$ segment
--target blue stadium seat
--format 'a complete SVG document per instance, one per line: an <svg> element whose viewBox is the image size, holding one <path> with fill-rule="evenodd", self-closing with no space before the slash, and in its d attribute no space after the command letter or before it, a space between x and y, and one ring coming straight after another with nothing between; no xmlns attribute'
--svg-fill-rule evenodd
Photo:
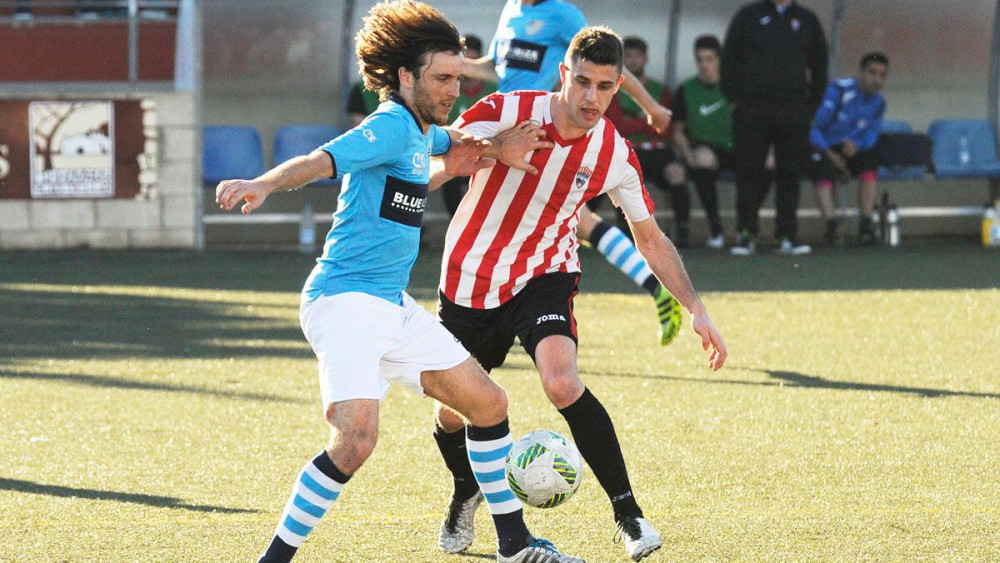
<svg viewBox="0 0 1000 563"><path fill-rule="evenodd" d="M921 179L925 176L926 167L922 166L889 166L879 165L877 172L879 180L914 180ZM898 133L909 134L914 133L912 125L906 121L900 120L883 120L880 131L881 134L892 133Z"/></svg>
<svg viewBox="0 0 1000 563"><path fill-rule="evenodd" d="M913 133L913 128L908 122L901 120L883 120L881 127L880 132L885 133Z"/></svg>
<svg viewBox="0 0 1000 563"><path fill-rule="evenodd" d="M261 139L256 129L248 126L226 126L205 126L203 132L203 183L212 185L227 179L252 179L264 173L265 169Z"/></svg>
<svg viewBox="0 0 1000 563"><path fill-rule="evenodd" d="M998 161L996 137L992 127L988 121L979 119L955 119L953 120L936 120L929 125L928 134L933 141L932 158L936 176L943 178L1000 178L1000 159Z"/></svg>
<svg viewBox="0 0 1000 563"><path fill-rule="evenodd" d="M277 165L295 157L308 154L322 145L342 134L341 130L333 126L314 124L281 125L275 132L274 153L274 163ZM339 184L339 179L335 180L327 178L315 182L316 185L332 185Z"/></svg>

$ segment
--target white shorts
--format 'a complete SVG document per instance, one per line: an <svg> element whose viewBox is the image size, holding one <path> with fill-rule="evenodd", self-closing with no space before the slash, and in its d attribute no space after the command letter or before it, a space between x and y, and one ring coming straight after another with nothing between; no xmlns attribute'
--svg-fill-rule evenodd
<svg viewBox="0 0 1000 563"><path fill-rule="evenodd" d="M404 292L402 306L358 291L330 296L323 296L311 301L303 299L300 308L300 322L304 333L317 356L322 399L324 404L354 399L384 399L391 383L397 383L423 396L420 376L422 371L450 369L470 358L469 352L426 310Z"/></svg>

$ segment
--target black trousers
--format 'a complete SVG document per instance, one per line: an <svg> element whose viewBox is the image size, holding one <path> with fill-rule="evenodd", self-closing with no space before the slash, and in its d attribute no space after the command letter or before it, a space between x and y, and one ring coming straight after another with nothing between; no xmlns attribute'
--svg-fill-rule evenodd
<svg viewBox="0 0 1000 563"><path fill-rule="evenodd" d="M797 230L796 213L799 205L800 177L809 154L808 136L812 117L812 106L807 103L770 103L747 101L736 106L733 118L737 173L737 231L747 230L755 237L759 231L759 210L769 190L771 175L764 169L769 148L774 145L776 166L773 176L776 189L775 199L776 213L776 238L795 237Z"/></svg>

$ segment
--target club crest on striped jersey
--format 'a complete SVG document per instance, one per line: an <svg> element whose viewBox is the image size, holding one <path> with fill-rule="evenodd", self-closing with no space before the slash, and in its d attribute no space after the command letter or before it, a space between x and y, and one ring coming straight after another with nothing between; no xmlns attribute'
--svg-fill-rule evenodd
<svg viewBox="0 0 1000 563"><path fill-rule="evenodd" d="M580 168L576 174L575 179L576 186L579 188L583 188L586 183L587 183L593 172L591 168L585 165Z"/></svg>

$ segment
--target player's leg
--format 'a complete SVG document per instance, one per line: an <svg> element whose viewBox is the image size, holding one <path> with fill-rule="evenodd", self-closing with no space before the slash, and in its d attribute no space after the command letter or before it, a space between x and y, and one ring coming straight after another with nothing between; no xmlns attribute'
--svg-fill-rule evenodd
<svg viewBox="0 0 1000 563"><path fill-rule="evenodd" d="M318 358L321 394L326 408L325 415L331 429L330 445L306 465L296 480L270 545L260 559L260 563L275 563L289 561L309 533L337 498L350 477L370 454L375 445L378 431L378 402L388 390L388 383L378 374L381 351L387 341L385 327L390 326L393 314L392 305L376 298L357 294L340 294L303 302L300 311L300 321L304 332ZM345 323L341 319L363 317L370 321L362 326Z"/></svg>
<svg viewBox="0 0 1000 563"><path fill-rule="evenodd" d="M836 244L838 223L835 215L834 195L836 171L831 162L823 152L813 151L811 157L811 173L820 210L825 223L824 241L830 245Z"/></svg>
<svg viewBox="0 0 1000 563"><path fill-rule="evenodd" d="M436 400L434 439L453 481L453 489L439 535L438 545L444 552L455 553L465 550L475 540L474 519L475 513L483 498L471 465L466 444L465 419ZM439 300L438 313L439 320L479 362L488 371L502 364L515 338L512 333L501 330L500 317L506 307L489 310L476 310L456 305L442 295Z"/></svg>
<svg viewBox="0 0 1000 563"><path fill-rule="evenodd" d="M671 208L674 212L675 224L674 236L672 240L677 248L687 248L690 243L690 224L691 202L687 184L687 177L685 167L679 162L672 160L664 165L662 174L666 181L671 202Z"/></svg>
<svg viewBox="0 0 1000 563"><path fill-rule="evenodd" d="M737 161L736 165L737 178L736 195L737 219L736 223L737 239L731 250L732 255L745 256L756 254L756 240L759 229L759 208L769 184L765 170L765 163L771 142L769 129L769 124L765 122L766 112L756 105L741 104L733 111L733 129Z"/></svg>
<svg viewBox="0 0 1000 563"><path fill-rule="evenodd" d="M720 166L720 160L714 149L706 145L698 145L693 148L693 161L691 165L691 176L709 224L710 236L706 245L711 248L722 248L724 241L717 191L717 184Z"/></svg>
<svg viewBox="0 0 1000 563"><path fill-rule="evenodd" d="M809 150L809 131L812 117L810 109L802 105L794 104L780 110L777 126L779 131L774 140L774 150L776 166L775 179L776 237L779 241L778 253L789 255L807 254L811 252L811 246L797 243L797 215L800 197L800 175Z"/></svg>
<svg viewBox="0 0 1000 563"><path fill-rule="evenodd" d="M507 398L503 390L493 382L473 358L468 357L464 362L446 369L422 371L420 381L424 392L468 420L465 430L467 452L472 469L493 518L498 537L497 558L499 562L582 563L581 559L560 553L547 540L533 538L523 519L523 507L511 490L505 476L504 467L507 454L513 445L507 418ZM446 344L452 337L442 326L435 323L442 336L426 335L420 340L425 344L429 340L437 339ZM456 348L462 347L450 340Z"/></svg>
<svg viewBox="0 0 1000 563"><path fill-rule="evenodd" d="M331 438L329 446L306 465L298 476L280 519L272 541L258 563L276 563L290 561L307 536L339 496L345 484L371 454L377 441L378 429L378 400L362 399L328 404L325 417L331 428Z"/></svg>
<svg viewBox="0 0 1000 563"><path fill-rule="evenodd" d="M660 325L660 341L663 346L667 345L672 341L679 331L681 320L679 303L655 277L645 261L632 242L620 229L602 220L591 212L581 211L578 233L581 238L589 241L592 246L604 255L607 260L628 276L638 285L646 290L653 298L656 303Z"/></svg>
<svg viewBox="0 0 1000 563"><path fill-rule="evenodd" d="M877 158L873 150L859 152L852 163L856 166L859 183L859 220L858 243L864 245L870 245L876 243L872 219L877 189Z"/></svg>
<svg viewBox="0 0 1000 563"><path fill-rule="evenodd" d="M623 455L611 418L601 403L584 385L578 374L576 361L577 345L576 323L573 313L573 303L578 277L568 274L549 274L535 281L536 286L525 289L526 295L517 315L517 333L526 351L533 359L538 370L546 396L565 418L577 447L611 501L615 519L622 531L628 554L637 561L659 548L662 543L660 536L646 521L634 497Z"/></svg>

